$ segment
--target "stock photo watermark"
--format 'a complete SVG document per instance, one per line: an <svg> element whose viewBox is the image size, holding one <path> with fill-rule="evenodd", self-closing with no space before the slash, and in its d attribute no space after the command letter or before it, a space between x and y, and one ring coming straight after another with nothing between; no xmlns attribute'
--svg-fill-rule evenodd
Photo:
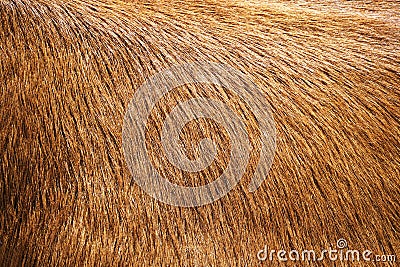
<svg viewBox="0 0 400 267"><path fill-rule="evenodd" d="M252 171L248 189L251 193L256 190L266 178L273 161L276 145L276 131L274 121L268 104L261 90L241 72L229 66L210 62L193 62L169 68L148 78L136 92L125 113L122 138L125 159L135 182L148 194L158 200L171 205L189 207L201 206L217 200L224 196L235 187L242 177L249 172L249 161L256 165ZM189 159L182 149L180 141L183 131L192 123L203 123L211 121L218 125L218 129L222 128L229 140L229 146L222 148L223 152L229 152L229 162L220 177L205 185L189 187L171 183L163 172L167 169L174 169L188 173L200 172L212 164L218 152L214 143L208 138L204 138L198 142L198 150L200 155L195 159ZM176 88L189 84L198 83L214 85L229 91L229 98L224 102L220 92L210 89L210 92L182 98L176 105L168 106L166 99ZM168 114L164 117L161 106L167 106ZM162 119L162 130L153 126ZM246 117L241 110L242 107L247 108ZM163 164L169 167L162 170Z"/></svg>
<svg viewBox="0 0 400 267"><path fill-rule="evenodd" d="M305 262L328 261L342 261L359 262L363 261L368 262L396 262L396 255L392 254L376 254L372 251L368 249L360 250L350 249L346 240L342 238L336 241L336 247L331 247L319 250L308 249L298 250L273 249L269 250L267 245L262 249L258 251L257 256L258 260L263 261L277 261L282 262L291 261L296 262L301 261Z"/></svg>

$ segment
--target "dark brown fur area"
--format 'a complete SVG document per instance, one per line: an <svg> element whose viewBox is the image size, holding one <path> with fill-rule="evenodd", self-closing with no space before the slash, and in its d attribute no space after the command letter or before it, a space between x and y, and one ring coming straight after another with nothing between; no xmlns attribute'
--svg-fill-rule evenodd
<svg viewBox="0 0 400 267"><path fill-rule="evenodd" d="M209 266L258 266L257 252L266 245L272 249L322 249L334 246L339 238L345 238L352 249L370 249L377 254L400 254L400 52L399 4L395 1L368 2L364 1L340 2L301 3L280 1L267 3L230 1L159 1L154 3L109 1L58 1L0 0L0 262L1 266L32 265L44 266L63 265ZM180 208L161 203L147 195L134 182L123 157L121 130L125 111L136 90L149 76L177 63L205 60L227 64L243 72L259 86L272 110L277 130L277 150L271 170L262 186L253 193L247 192L247 178L226 196L212 204L195 208ZM332 266L332 262L326 260L318 263L301 262L301 265ZM336 262L337 266L366 266L365 262L356 263ZM211 179L205 174L197 183ZM262 265L277 266L277 262L266 262Z"/></svg>

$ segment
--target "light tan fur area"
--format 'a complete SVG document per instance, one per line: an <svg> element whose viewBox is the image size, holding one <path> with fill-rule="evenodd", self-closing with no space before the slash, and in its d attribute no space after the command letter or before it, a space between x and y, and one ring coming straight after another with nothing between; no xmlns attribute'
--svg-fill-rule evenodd
<svg viewBox="0 0 400 267"><path fill-rule="evenodd" d="M152 2L60 1L0 0L0 265L52 265L217 266L258 266L257 252L266 245L271 249L322 249L334 246L339 238L345 238L352 249L370 249L377 254L400 254L400 43L399 4L395 1L366 2L362 1L341 2L346 8L337 5L334 1L313 3L244 1L158 1ZM174 64L202 60L227 64L243 72L259 86L272 110L277 130L277 150L271 170L262 186L252 194L247 191L247 178L223 198L211 204L195 208L180 208L161 203L147 195L134 183L123 156L121 134L124 113L135 92L147 77ZM190 184L201 184L212 179L206 173L186 182ZM305 266L332 266L332 262L326 260L318 263L299 263ZM188 85L183 93L175 95L175 100L191 91ZM267 262L262 266L277 266L277 262ZM366 266L365 262L356 263L351 266ZM153 126L159 129L162 123L156 121ZM337 262L339 267L351 264Z"/></svg>

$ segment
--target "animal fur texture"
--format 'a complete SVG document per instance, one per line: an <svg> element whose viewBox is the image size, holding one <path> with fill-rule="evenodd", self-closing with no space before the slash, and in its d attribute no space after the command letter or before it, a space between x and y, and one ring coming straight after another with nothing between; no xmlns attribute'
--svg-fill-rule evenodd
<svg viewBox="0 0 400 267"><path fill-rule="evenodd" d="M352 249L370 249L376 254L400 254L400 12L398 1L237 1L233 0L128 2L114 1L0 0L0 265L5 266L67 266L116 265L141 266L382 266L376 262L297 262L259 261L256 253L266 245L271 249L326 249L334 246L339 238L345 238ZM135 184L124 159L121 139L124 113L135 92L148 77L173 65L201 60L226 64L240 71L257 84L271 107L277 130L277 149L272 167L261 187L252 194L247 191L248 179L244 179L226 196L211 204L193 208L176 207L161 203L148 195ZM193 177L170 176L171 181L191 186L207 183L213 179L206 172ZM168 101L180 101L202 86L193 84L182 88ZM224 132L214 129L200 136L215 135L215 140L224 140ZM151 128L156 136L162 124L155 116ZM220 163L212 172L225 167L226 155L222 153ZM183 133L189 143L199 135ZM202 121L204 128L213 127Z"/></svg>

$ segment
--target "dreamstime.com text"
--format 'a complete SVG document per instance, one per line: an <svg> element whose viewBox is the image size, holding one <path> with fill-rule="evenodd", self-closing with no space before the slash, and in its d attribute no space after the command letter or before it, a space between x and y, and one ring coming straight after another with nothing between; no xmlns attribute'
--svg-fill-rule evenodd
<svg viewBox="0 0 400 267"><path fill-rule="evenodd" d="M363 261L386 262L396 262L396 255L381 255L375 254L370 250L357 250L349 249L346 239L339 239L337 243L335 248L329 247L328 249L318 250L320 251L312 250L291 250L289 251L281 249L282 250L269 250L267 245L257 253L257 258L261 261L275 261L273 260L282 261L321 261L325 260L332 261Z"/></svg>

